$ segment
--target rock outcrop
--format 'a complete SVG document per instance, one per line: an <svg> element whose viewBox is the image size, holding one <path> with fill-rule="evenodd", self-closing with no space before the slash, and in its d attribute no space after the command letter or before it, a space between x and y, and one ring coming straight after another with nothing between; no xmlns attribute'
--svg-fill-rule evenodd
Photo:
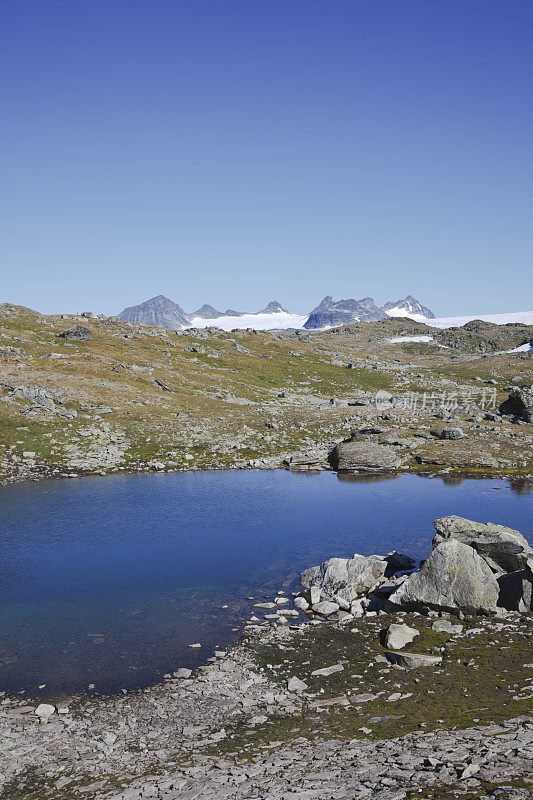
<svg viewBox="0 0 533 800"><path fill-rule="evenodd" d="M81 325L76 326L66 330L58 334L58 338L75 341L91 340L93 337L91 330L86 327Z"/></svg>
<svg viewBox="0 0 533 800"><path fill-rule="evenodd" d="M528 560L533 558L533 549L529 545L527 541L518 531L504 526L491 523L480 523L457 516L452 515L437 519L433 522L436 532L432 542L434 547L447 540L455 539L471 547L497 572L511 572L525 568Z"/></svg>
<svg viewBox="0 0 533 800"><path fill-rule="evenodd" d="M371 441L346 441L336 446L331 453L330 460L334 468L341 471L348 470L374 471L392 469L400 466L401 460L393 447L376 443Z"/></svg>
<svg viewBox="0 0 533 800"><path fill-rule="evenodd" d="M352 559L332 558L318 566L310 568L302 573L300 583L303 588L319 587L324 595L333 599L337 597L350 602L359 595L366 594L376 587L385 574L388 565L386 560L376 555L366 557L356 554Z"/></svg>
<svg viewBox="0 0 533 800"><path fill-rule="evenodd" d="M387 605L391 608L403 608L407 610L443 610L451 612L461 611L468 614L488 613L496 611L499 592L499 587L495 576L488 564L473 548L456 539L451 539L438 545L416 573L412 574L389 598Z"/></svg>
<svg viewBox="0 0 533 800"><path fill-rule="evenodd" d="M533 386L527 387L525 386L512 389L507 400L502 403L499 408L500 413L507 415L512 415L526 422L533 423Z"/></svg>

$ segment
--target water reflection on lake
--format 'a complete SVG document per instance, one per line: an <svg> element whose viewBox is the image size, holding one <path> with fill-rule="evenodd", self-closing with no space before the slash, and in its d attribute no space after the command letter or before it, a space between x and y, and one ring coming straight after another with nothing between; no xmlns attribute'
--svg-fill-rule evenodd
<svg viewBox="0 0 533 800"><path fill-rule="evenodd" d="M290 591L296 587L300 570L329 557L388 552L394 548L422 558L431 547L433 518L451 513L515 527L531 539L533 532L533 486L525 481L465 480L452 476L432 480L415 476L296 474L283 471L234 471L115 476L14 485L0 489L1 532L0 537L0 689L37 691L38 684L47 684L43 694L81 690L93 682L101 692L146 685L179 666L194 666L211 656L214 649L236 639L234 628L246 618L251 605L246 596L262 597L281 588ZM202 642L202 650L189 650L189 643Z"/></svg>

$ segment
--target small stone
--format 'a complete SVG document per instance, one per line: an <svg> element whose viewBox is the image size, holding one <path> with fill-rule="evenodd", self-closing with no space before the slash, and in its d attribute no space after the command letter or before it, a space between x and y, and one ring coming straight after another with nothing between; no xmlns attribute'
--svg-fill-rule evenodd
<svg viewBox="0 0 533 800"><path fill-rule="evenodd" d="M298 678L294 676L289 679L287 687L289 691L299 692L307 689L308 687L306 683Z"/></svg>
<svg viewBox="0 0 533 800"><path fill-rule="evenodd" d="M398 624L394 623L389 626L385 636L385 646L394 650L399 650L414 640L419 634L418 630L405 624Z"/></svg>
<svg viewBox="0 0 533 800"><path fill-rule="evenodd" d="M448 620L442 619L437 619L432 625L432 630L438 633L444 633L457 634L462 633L464 627L460 624L455 624Z"/></svg>
<svg viewBox="0 0 533 800"><path fill-rule="evenodd" d="M303 597L296 597L294 601L294 607L299 611L305 611L309 608L309 604L305 598Z"/></svg>
<svg viewBox="0 0 533 800"><path fill-rule="evenodd" d="M192 670L187 668L180 668L172 673L175 678L182 679L186 679L190 678L192 674Z"/></svg>
<svg viewBox="0 0 533 800"><path fill-rule="evenodd" d="M462 781L469 778L476 774L480 769L480 765L476 763L472 763L467 765L460 777Z"/></svg>
<svg viewBox="0 0 533 800"><path fill-rule="evenodd" d="M56 708L53 704L43 703L38 705L35 709L34 714L42 719L46 719L50 717L56 713Z"/></svg>
<svg viewBox="0 0 533 800"><path fill-rule="evenodd" d="M312 606L312 610L316 613L322 616L328 616L338 611L339 611L339 606L335 603L326 600L315 604Z"/></svg>

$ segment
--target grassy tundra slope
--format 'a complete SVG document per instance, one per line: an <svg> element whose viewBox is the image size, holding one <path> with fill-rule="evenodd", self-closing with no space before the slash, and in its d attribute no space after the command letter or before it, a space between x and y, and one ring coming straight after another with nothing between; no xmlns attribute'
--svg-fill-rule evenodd
<svg viewBox="0 0 533 800"><path fill-rule="evenodd" d="M354 431L378 425L373 441L396 448L401 470L479 472L526 475L533 474L532 426L510 424L509 418L485 419L481 390L496 392L496 407L507 397L509 385L532 383L532 362L527 353L503 353L528 341L533 334L531 326L495 326L437 332L423 324L399 318L317 332L220 331L214 328L176 332L106 319L88 319L71 316L44 316L25 308L4 304L0 309L0 481L123 470L195 469L290 466L294 468L327 467L328 451ZM437 396L471 392L470 408L454 419L468 436L458 441L442 441L437 436L450 422L435 417L435 407L381 409L369 403L379 389L398 396L411 392ZM89 328L93 339L73 341L57 337L59 333L80 323ZM435 336L431 342L388 342L392 337Z"/></svg>

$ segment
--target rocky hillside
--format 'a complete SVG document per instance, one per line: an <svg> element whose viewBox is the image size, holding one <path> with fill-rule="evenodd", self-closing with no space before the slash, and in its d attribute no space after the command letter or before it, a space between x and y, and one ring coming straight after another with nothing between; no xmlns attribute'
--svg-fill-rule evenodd
<svg viewBox="0 0 533 800"><path fill-rule="evenodd" d="M7 481L51 475L74 475L122 470L198 469L285 466L292 469L340 468L352 471L400 471L505 474L525 479L533 474L533 436L528 409L531 401L520 386L533 383L530 353L503 353L490 349L496 331L478 332L487 352L471 351L469 330L455 347L442 347L432 338L436 330L415 321L392 318L323 331L226 333L216 328L193 328L177 332L109 319L45 315L6 304L0 307L0 480ZM499 326L507 344L519 345L525 331Z"/></svg>

